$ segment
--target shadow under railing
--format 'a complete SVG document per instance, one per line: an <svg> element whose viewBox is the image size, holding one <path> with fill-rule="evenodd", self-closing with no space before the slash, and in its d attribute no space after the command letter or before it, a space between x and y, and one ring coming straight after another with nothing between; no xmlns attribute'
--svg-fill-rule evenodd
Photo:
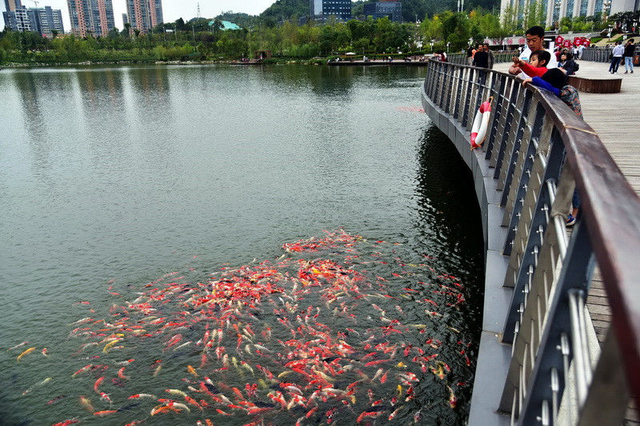
<svg viewBox="0 0 640 426"><path fill-rule="evenodd" d="M640 293L636 289L640 272L640 200L616 165L594 130L552 93L529 86L523 87L517 78L500 72L431 60L422 90L423 105L434 123L449 136L473 172L478 199L481 205L487 253L492 250L504 259L504 268L493 268L488 254L485 292L512 289L503 317L494 333L494 344L511 346L504 361L500 399L475 398L486 389L477 389L484 376L500 377L480 361L490 342L482 340L469 423L479 424L483 421L474 412L482 402L491 406L481 408L486 412L510 414L511 424L621 424L629 396L640 396ZM585 303L596 263L600 269L613 317L608 336L600 349L589 337L591 325ZM481 149L470 151L469 136L476 111L489 98L492 107L486 141ZM580 216L569 233L565 223L575 189L581 197ZM498 314L488 310L489 296L485 295L485 317Z"/></svg>

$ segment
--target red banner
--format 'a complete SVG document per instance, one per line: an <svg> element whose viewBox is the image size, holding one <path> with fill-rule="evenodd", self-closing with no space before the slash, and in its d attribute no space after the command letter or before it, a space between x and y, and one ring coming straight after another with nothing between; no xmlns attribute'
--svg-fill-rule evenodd
<svg viewBox="0 0 640 426"><path fill-rule="evenodd" d="M556 35L555 43L559 45L561 45L563 43L564 39L562 36L558 35L557 37Z"/></svg>

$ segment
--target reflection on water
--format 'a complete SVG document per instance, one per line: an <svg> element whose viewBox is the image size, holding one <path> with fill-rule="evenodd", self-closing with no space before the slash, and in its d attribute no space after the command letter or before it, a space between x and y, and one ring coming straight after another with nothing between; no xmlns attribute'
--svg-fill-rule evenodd
<svg viewBox="0 0 640 426"><path fill-rule="evenodd" d="M67 405L47 404L50 399L75 392L68 372L79 360L68 358L70 325L83 313L75 302L88 301L101 314L108 315L112 295L106 291L110 279L131 289L191 264L206 275L226 263L241 265L256 259L274 259L281 255L280 244L341 227L364 238L402 243L403 251L419 260L428 258L435 269L458 277L465 283L467 304L451 313L443 327L453 327L471 343L467 352L473 357L479 335L481 234L470 177L448 141L428 124L425 114L417 113L422 72L417 68L277 67L117 67L104 69L0 71L0 93L4 94L0 117L4 132L0 142L0 189L3 195L0 226L0 300L11 309L4 311L0 339L0 423L12 424L74 413ZM24 341L39 350L17 365L15 352L5 350ZM460 391L457 411L445 415L463 419L468 405L468 391ZM22 392L49 377L53 379L23 398ZM49 359L38 352L47 346ZM170 379L179 379L179 373L168 373ZM474 366L461 366L470 375Z"/></svg>

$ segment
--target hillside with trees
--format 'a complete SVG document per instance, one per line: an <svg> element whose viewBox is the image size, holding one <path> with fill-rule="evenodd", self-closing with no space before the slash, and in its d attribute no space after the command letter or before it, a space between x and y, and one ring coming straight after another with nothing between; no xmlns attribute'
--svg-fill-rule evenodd
<svg viewBox="0 0 640 426"><path fill-rule="evenodd" d="M441 13L447 10L457 10L457 0L401 0L403 13L403 20L406 22L415 22L416 18L421 21L427 16L432 17L436 14ZM275 22L282 22L286 20L308 16L310 11L308 0L277 0L259 16L263 18L271 20ZM487 10L498 9L500 4L499 0L465 0L465 9L468 10L481 8ZM359 0L352 3L352 13L354 18L363 17L364 4L374 3L374 0Z"/></svg>

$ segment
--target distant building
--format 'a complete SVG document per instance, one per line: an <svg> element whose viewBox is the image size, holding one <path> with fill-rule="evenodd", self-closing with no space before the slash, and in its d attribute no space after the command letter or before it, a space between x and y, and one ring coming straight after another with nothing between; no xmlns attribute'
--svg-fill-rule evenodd
<svg viewBox="0 0 640 426"><path fill-rule="evenodd" d="M6 11L3 14L5 26L16 31L31 31L40 33L43 37L51 37L54 30L61 35L64 31L61 9L53 9L49 6L42 8L27 8L22 5L20 0L5 0Z"/></svg>
<svg viewBox="0 0 640 426"><path fill-rule="evenodd" d="M351 0L310 0L310 11L311 19L318 21L325 22L331 17L335 17L338 21L346 21L351 19L351 8L352 4Z"/></svg>
<svg viewBox="0 0 640 426"><path fill-rule="evenodd" d="M44 8L32 8L28 9L28 14L31 25L31 30L39 33L44 37L52 37L55 30L57 34L63 34L64 30L62 18L62 11L59 9L53 9L49 6L45 6Z"/></svg>
<svg viewBox="0 0 640 426"><path fill-rule="evenodd" d="M31 24L28 16L26 7L23 7L20 0L5 0L5 7L6 11L3 12L3 16L6 27L16 31L31 31Z"/></svg>
<svg viewBox="0 0 640 426"><path fill-rule="evenodd" d="M385 17L389 18L392 22L402 22L402 3L395 0L387 0L366 4L364 6L364 15L367 17L372 17L373 19L377 19Z"/></svg>
<svg viewBox="0 0 640 426"><path fill-rule="evenodd" d="M105 37L115 26L115 22L113 12L112 0L68 0L69 13L73 34L79 37L85 37L90 34L94 36L100 36Z"/></svg>
<svg viewBox="0 0 640 426"><path fill-rule="evenodd" d="M609 16L618 12L637 11L639 6L639 0L612 0L608 1L600 0L544 0L542 4L545 10L545 19L544 26L551 27L555 27L563 17L567 18L592 16L603 14ZM523 19L527 7L534 3L537 0L501 0L501 15L504 16L505 12L510 9L517 19Z"/></svg>
<svg viewBox="0 0 640 426"><path fill-rule="evenodd" d="M6 27L10 28L15 31L31 31L32 29L27 10L24 6L11 11L7 11L3 12L3 16Z"/></svg>
<svg viewBox="0 0 640 426"><path fill-rule="evenodd" d="M123 26L124 26L129 23L128 16L126 13L123 13L122 16Z"/></svg>
<svg viewBox="0 0 640 426"><path fill-rule="evenodd" d="M162 4L161 0L127 0L127 9L128 19L132 30L136 29L143 33L147 33L156 26L163 23L163 17Z"/></svg>
<svg viewBox="0 0 640 426"><path fill-rule="evenodd" d="M7 12L15 11L22 8L21 1L22 0L4 0L5 4L5 8Z"/></svg>

